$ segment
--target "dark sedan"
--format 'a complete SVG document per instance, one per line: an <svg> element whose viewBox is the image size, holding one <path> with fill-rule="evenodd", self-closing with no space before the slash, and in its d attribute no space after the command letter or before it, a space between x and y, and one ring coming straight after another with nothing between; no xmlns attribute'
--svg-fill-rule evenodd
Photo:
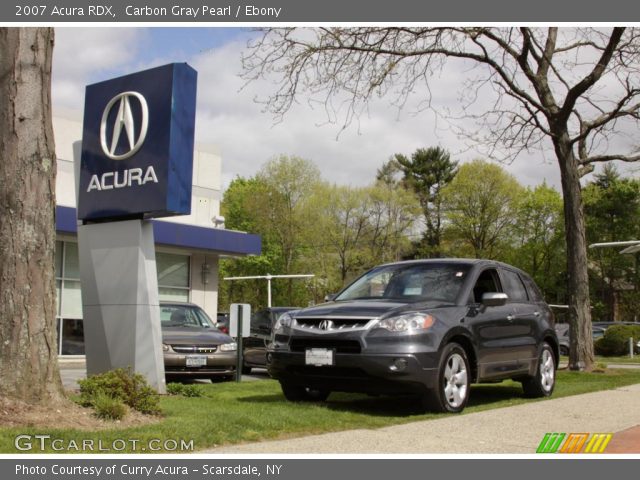
<svg viewBox="0 0 640 480"><path fill-rule="evenodd" d="M213 323L202 309L196 305L188 303L161 303L160 307L165 373L168 378L185 377L210 379L214 381L221 379L232 379L235 375L237 360L237 346L234 340L214 327Z"/></svg>
<svg viewBox="0 0 640 480"><path fill-rule="evenodd" d="M526 396L550 396L554 390L556 369L559 354L552 313L532 279L522 271L502 263L484 260L436 259L393 263L374 268L353 282L328 303L282 315L275 328L274 340L268 351L268 372L279 381L285 397L290 400L324 400L333 391L342 391L381 394L417 394L419 406L439 411L460 412L467 405L471 382L492 382L510 378L521 382Z"/></svg>
<svg viewBox="0 0 640 480"><path fill-rule="evenodd" d="M250 336L243 340L243 364L242 373L247 374L251 373L252 368L266 368L266 356L267 348L272 336L272 330L277 321L284 313L299 309L299 307L270 307L258 311L251 316Z"/></svg>

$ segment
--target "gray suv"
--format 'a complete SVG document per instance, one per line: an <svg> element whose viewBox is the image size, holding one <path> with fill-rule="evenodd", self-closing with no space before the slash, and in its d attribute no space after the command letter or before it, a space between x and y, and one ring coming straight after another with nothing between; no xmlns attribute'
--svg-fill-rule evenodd
<svg viewBox="0 0 640 480"><path fill-rule="evenodd" d="M330 302L282 315L275 326L273 340L268 349L267 361L269 374L280 382L285 397L290 400L325 400L332 391L386 394L416 394L420 408L446 412L460 412L466 407L472 382L492 382L510 378L521 382L526 396L539 397L552 395L559 353L552 313L532 279L522 271L502 263L484 260L438 259L402 262L383 265L370 270L344 289Z"/></svg>

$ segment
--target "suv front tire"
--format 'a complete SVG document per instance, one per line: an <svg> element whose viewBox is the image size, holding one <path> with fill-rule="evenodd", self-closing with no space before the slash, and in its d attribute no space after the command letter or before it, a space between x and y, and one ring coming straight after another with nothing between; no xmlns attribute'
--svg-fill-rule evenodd
<svg viewBox="0 0 640 480"><path fill-rule="evenodd" d="M438 383L437 387L432 390L428 390L423 397L422 402L425 409L440 412L459 413L464 409L468 401L470 390L470 379L471 371L469 361L466 353L462 346L456 343L448 343L443 350L439 366L437 379Z"/></svg>

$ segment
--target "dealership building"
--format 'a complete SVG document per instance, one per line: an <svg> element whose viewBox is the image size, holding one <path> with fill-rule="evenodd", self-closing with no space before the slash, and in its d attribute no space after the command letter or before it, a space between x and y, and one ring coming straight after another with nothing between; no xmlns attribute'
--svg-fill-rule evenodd
<svg viewBox="0 0 640 480"><path fill-rule="evenodd" d="M259 255L261 251L261 238L249 233L226 230L220 215L221 187L221 155L214 146L196 144L193 161L191 214L152 220L154 234L159 294L160 301L190 301L202 307L212 319L216 319L218 300L218 266L220 258ZM77 233L78 222L77 217L76 168L74 161L74 147L77 158L82 134L82 115L78 112L55 110L53 121L57 157L56 202L56 230L57 234L55 266L56 270L58 353L62 356L84 355L84 333Z"/></svg>

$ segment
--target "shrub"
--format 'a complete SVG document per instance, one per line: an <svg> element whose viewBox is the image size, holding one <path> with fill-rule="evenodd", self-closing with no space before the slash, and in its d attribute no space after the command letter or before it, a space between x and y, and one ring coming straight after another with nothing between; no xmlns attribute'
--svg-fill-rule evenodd
<svg viewBox="0 0 640 480"><path fill-rule="evenodd" d="M119 399L114 398L100 391L93 400L93 407L95 411L95 415L99 418L110 420L121 420L127 414L127 406Z"/></svg>
<svg viewBox="0 0 640 480"><path fill-rule="evenodd" d="M181 395L187 397L201 397L203 394L202 390L199 386L195 385L187 385L179 383L168 383L167 386L167 392L171 395Z"/></svg>
<svg viewBox="0 0 640 480"><path fill-rule="evenodd" d="M158 394L147 383L145 378L141 375L133 372L129 369L120 368L96 375L91 376L78 382L80 386L80 403L84 406L90 406L95 408L96 399L100 394L104 394L125 404L131 408L145 414L157 414L161 413Z"/></svg>
<svg viewBox="0 0 640 480"><path fill-rule="evenodd" d="M634 346L640 339L640 326L630 325L615 325L610 327L605 331L604 336L595 343L595 353L604 356L620 356L628 354L629 350L629 338L633 336L634 342Z"/></svg>

